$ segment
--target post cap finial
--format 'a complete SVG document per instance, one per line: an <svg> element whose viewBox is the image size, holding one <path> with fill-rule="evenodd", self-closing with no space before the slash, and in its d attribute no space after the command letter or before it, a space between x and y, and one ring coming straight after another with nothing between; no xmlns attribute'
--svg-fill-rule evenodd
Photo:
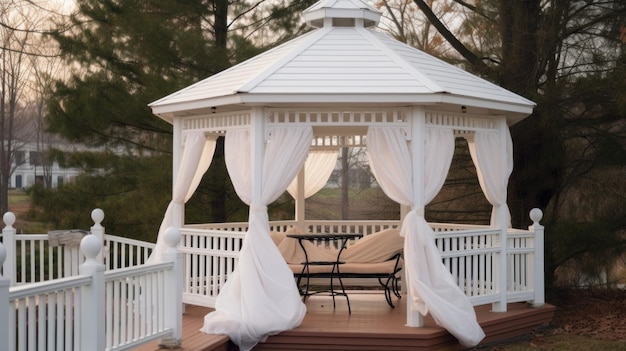
<svg viewBox="0 0 626 351"><path fill-rule="evenodd" d="M16 220L16 217L14 213L12 212L6 212L3 216L3 221L7 227L12 227Z"/></svg>
<svg viewBox="0 0 626 351"><path fill-rule="evenodd" d="M104 218L104 213L102 209L98 208L95 209L91 211L91 217L95 224L101 224Z"/></svg>
<svg viewBox="0 0 626 351"><path fill-rule="evenodd" d="M175 248L178 244L181 238L180 232L178 228L172 227L168 227L164 235L164 239L169 248Z"/></svg>
<svg viewBox="0 0 626 351"><path fill-rule="evenodd" d="M543 212L538 208L534 208L530 211L529 216L534 223L539 223L539 222L543 217Z"/></svg>
<svg viewBox="0 0 626 351"><path fill-rule="evenodd" d="M100 239L95 235L89 234L84 237L81 241L80 247L82 251L86 258L86 262L96 262L96 256L100 253L101 247Z"/></svg>

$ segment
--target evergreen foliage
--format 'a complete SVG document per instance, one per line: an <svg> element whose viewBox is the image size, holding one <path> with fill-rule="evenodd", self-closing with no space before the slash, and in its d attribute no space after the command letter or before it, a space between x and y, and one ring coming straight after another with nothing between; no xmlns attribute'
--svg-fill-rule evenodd
<svg viewBox="0 0 626 351"><path fill-rule="evenodd" d="M300 11L315 1L252 1L196 0L184 1L164 0L121 1L117 0L78 0L70 29L52 33L73 73L69 79L56 82L52 97L47 102L49 113L47 124L49 130L71 140L95 148L97 152L71 155L55 153L58 160L90 170L76 181L57 189L32 189L35 207L31 216L52 222L55 227L84 227L85 209L101 208L105 211L107 231L119 235L154 240L171 195L171 126L152 114L148 104L179 89L223 70L301 32L304 27L299 18ZM224 164L223 143L220 139L213 163L186 209L187 221L191 223L245 220L248 212L232 190Z"/></svg>

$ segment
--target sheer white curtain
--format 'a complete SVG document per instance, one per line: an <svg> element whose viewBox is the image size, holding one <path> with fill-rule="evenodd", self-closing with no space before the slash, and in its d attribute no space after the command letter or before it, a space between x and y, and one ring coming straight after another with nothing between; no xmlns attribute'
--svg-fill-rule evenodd
<svg viewBox="0 0 626 351"><path fill-rule="evenodd" d="M304 166L305 174L305 179L304 183L305 189L304 198L308 198L316 193L325 186L337 162L339 150L337 149L318 149L316 150L311 150L309 153ZM295 198L297 195L297 175L287 188L290 195Z"/></svg>
<svg viewBox="0 0 626 351"><path fill-rule="evenodd" d="M244 202L250 205L249 220L249 228L242 247L238 264L217 297L215 311L205 316L204 325L201 331L215 334L225 334L244 351L252 349L257 343L265 340L268 336L297 327L301 322L306 312L306 307L302 302L292 273L269 235L269 222L266 206L281 195L303 165L313 136L311 127L272 128L269 141L265 148L262 175L262 193L259 203L252 203L250 140L248 132L243 130L227 132L225 144L226 165L236 192Z"/></svg>
<svg viewBox="0 0 626 351"><path fill-rule="evenodd" d="M401 234L405 237L404 254L407 286L415 300L409 302L423 315L430 312L437 324L445 328L464 345L469 347L477 344L486 336L477 321L473 307L469 300L457 286L448 270L443 264L440 254L434 243L434 234L424 217L424 208L415 208L416 200L412 198L413 190L412 158L403 130L398 128L378 127L369 127L367 135L367 146L370 166L383 191L392 199L404 205L411 206L411 210L402 221ZM435 129L427 129L425 135L425 159L423 167L424 173L424 205L431 201L442 187L449 169L454 150L454 137L451 130Z"/></svg>
<svg viewBox="0 0 626 351"><path fill-rule="evenodd" d="M498 212L500 207L504 207L507 215L506 220L506 226L511 227L510 214L507 203L507 189L508 181L513 169L513 150L511 136L508 128L504 128L506 133L505 138L506 145L503 148L500 141L500 135L496 133L477 131L473 136L468 138L468 143L470 154L476 167L480 186L487 199L493 206L491 218L491 227L500 227ZM503 165L502 151L506 153L506 159Z"/></svg>
<svg viewBox="0 0 626 351"><path fill-rule="evenodd" d="M158 235L156 245L147 262L160 262L162 254L166 248L163 235L166 229L173 225L174 213L189 200L197 188L204 174L211 164L215 150L217 141L217 135L211 135L205 136L205 132L195 132L187 135L184 141L184 147L175 184L173 190L172 199L165 213Z"/></svg>

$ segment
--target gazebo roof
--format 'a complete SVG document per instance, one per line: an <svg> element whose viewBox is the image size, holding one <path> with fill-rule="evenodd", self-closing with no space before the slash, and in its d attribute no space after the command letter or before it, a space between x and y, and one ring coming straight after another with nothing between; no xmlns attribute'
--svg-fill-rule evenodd
<svg viewBox="0 0 626 351"><path fill-rule="evenodd" d="M506 115L511 125L531 113L535 104L531 101L414 48L404 44L387 35L367 27L376 25L381 13L360 0L323 0L304 11L303 16L309 25L321 27L219 73L149 104L155 114L171 122L175 116L206 113L212 111L240 110L246 106L336 106L354 104L369 106L384 106L439 105L445 108L464 106L475 109L481 113Z"/></svg>

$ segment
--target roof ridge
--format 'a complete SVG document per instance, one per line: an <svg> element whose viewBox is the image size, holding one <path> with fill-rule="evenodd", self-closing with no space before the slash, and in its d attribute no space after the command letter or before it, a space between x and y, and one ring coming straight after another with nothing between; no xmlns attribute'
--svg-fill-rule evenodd
<svg viewBox="0 0 626 351"><path fill-rule="evenodd" d="M321 28L317 29L310 34L308 38L301 43L295 48L265 69L260 72L245 84L237 89L235 93L246 93L253 89L267 78L274 74L279 69L306 50L314 43L323 37L333 29L329 27L330 28ZM303 37L300 37L293 40L296 40Z"/></svg>
<svg viewBox="0 0 626 351"><path fill-rule="evenodd" d="M410 64L401 56L391 49L375 35L372 30L364 28L355 28L363 33L364 37L365 38L387 56L405 69L414 77L420 81L420 82L434 93L448 92L444 89L430 78L422 73Z"/></svg>

